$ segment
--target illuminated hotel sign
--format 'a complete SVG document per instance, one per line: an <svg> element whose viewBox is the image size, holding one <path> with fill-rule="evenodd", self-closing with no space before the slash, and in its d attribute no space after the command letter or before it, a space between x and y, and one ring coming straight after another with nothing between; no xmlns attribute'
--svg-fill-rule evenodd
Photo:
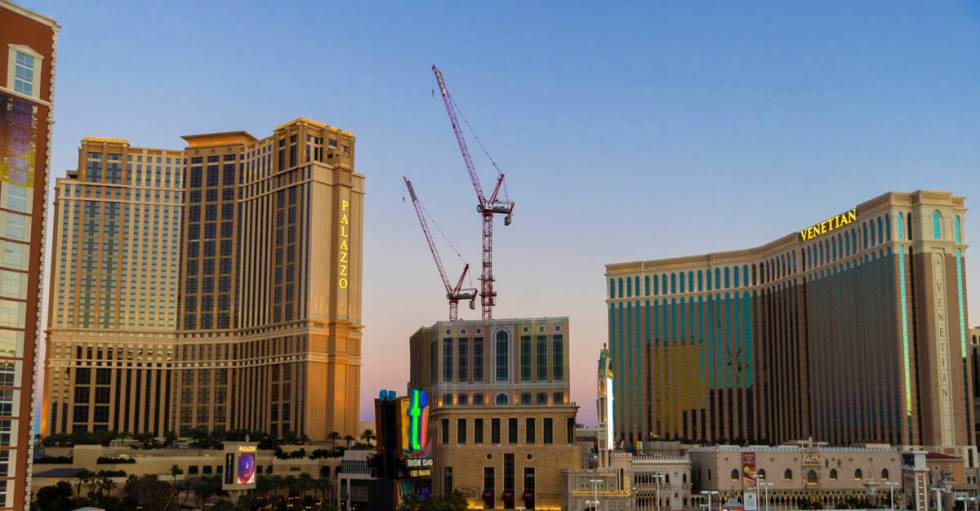
<svg viewBox="0 0 980 511"><path fill-rule="evenodd" d="M428 418L429 412L427 398L427 392L416 389L412 389L409 394L408 419L409 426L408 431L408 451L415 452L422 450L427 444L426 434L428 423Z"/></svg>
<svg viewBox="0 0 980 511"><path fill-rule="evenodd" d="M830 218L822 222L800 231L800 237L801 241L809 241L832 231L855 222L857 217L857 213L856 208L836 216Z"/></svg>
<svg viewBox="0 0 980 511"><path fill-rule="evenodd" d="M350 205L349 201L345 199L341 199L341 216L339 226L339 232L340 242L339 246L338 275L338 287L345 290L348 286L349 248L349 226L350 226L348 209Z"/></svg>

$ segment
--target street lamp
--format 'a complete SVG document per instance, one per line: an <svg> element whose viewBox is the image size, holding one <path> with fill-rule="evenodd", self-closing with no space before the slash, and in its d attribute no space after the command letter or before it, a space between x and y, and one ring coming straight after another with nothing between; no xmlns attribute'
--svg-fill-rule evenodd
<svg viewBox="0 0 980 511"><path fill-rule="evenodd" d="M763 488L765 505L765 511L769 511L769 507L768 488L774 485L774 483L763 481L756 484Z"/></svg>
<svg viewBox="0 0 980 511"><path fill-rule="evenodd" d="M593 486L594 494L594 500L585 500L585 504L594 506L594 511L599 511L599 506L600 502L598 498L598 486L604 481L601 479L594 478L589 480L590 484Z"/></svg>
<svg viewBox="0 0 980 511"><path fill-rule="evenodd" d="M654 473L653 477L656 483L656 511L661 511L660 490L660 485L661 481L665 479L665 475L661 473Z"/></svg>
<svg viewBox="0 0 980 511"><path fill-rule="evenodd" d="M895 481L888 481L884 483L889 489L890 500L889 507L890 511L895 509L894 504L894 489L899 483Z"/></svg>
<svg viewBox="0 0 980 511"><path fill-rule="evenodd" d="M707 503L708 508L707 506L708 511L711 511L711 496L713 495L717 495L720 493L717 491L710 490L708 491L703 491L702 490L701 495L706 495L708 500Z"/></svg>
<svg viewBox="0 0 980 511"><path fill-rule="evenodd" d="M936 511L942 511L941 493L946 493L950 491L945 488L939 487L933 487L932 489L936 494Z"/></svg>

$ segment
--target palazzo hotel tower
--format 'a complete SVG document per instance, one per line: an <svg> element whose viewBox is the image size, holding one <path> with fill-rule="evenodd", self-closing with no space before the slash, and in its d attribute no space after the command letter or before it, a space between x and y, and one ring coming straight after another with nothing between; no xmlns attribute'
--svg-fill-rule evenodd
<svg viewBox="0 0 980 511"><path fill-rule="evenodd" d="M615 436L623 442L643 441L653 436L716 443L728 442L777 443L811 437L838 445L879 442L922 447L960 455L973 467L975 463L972 383L965 283L964 197L942 192L920 191L912 193L887 193L760 247L687 257L606 265L609 338L615 372Z"/></svg>
<svg viewBox="0 0 980 511"><path fill-rule="evenodd" d="M185 435L196 428L212 431L246 429L278 435L293 433L324 441L330 432L357 435L360 374L363 176L354 171L354 138L351 133L302 117L277 127L272 135L260 140L243 131L185 136L184 150L137 148L123 139L83 138L77 168L56 183L53 265L42 427L43 434L108 431Z"/></svg>

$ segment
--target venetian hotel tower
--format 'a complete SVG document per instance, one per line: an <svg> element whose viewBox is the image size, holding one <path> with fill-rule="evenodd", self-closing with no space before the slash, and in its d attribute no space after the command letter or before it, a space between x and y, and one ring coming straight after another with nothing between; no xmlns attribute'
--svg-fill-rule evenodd
<svg viewBox="0 0 980 511"><path fill-rule="evenodd" d="M354 171L354 135L304 117L278 126L270 137L258 139L243 131L184 136L184 150L138 148L124 139L84 138L79 149L78 169L57 181L50 322L42 430L45 435L78 431L106 431L185 435L194 429L217 430L246 429L280 435L292 433L324 441L331 432L357 435L360 364L363 176Z"/></svg>
<svg viewBox="0 0 980 511"><path fill-rule="evenodd" d="M967 355L967 299L965 285L964 197L945 192L921 191L910 193L886 193L759 247L668 259L611 264L606 266L609 339L615 365L615 421L617 438L631 443L655 436L709 442L777 443L809 437L839 445L879 442L920 446L961 456L973 467L976 462L972 397L971 359Z"/></svg>

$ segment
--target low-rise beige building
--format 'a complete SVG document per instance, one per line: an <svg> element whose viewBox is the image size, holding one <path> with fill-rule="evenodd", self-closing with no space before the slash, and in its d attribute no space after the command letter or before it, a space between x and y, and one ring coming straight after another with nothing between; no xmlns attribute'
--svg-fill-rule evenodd
<svg viewBox="0 0 980 511"><path fill-rule="evenodd" d="M582 452L575 443L577 406L569 401L568 318L537 318L439 322L416 332L411 339L411 377L409 387L428 391L431 406L428 432L433 460L433 493L437 496L453 490L463 493L471 507L557 509L562 507L562 470L582 468Z"/></svg>

